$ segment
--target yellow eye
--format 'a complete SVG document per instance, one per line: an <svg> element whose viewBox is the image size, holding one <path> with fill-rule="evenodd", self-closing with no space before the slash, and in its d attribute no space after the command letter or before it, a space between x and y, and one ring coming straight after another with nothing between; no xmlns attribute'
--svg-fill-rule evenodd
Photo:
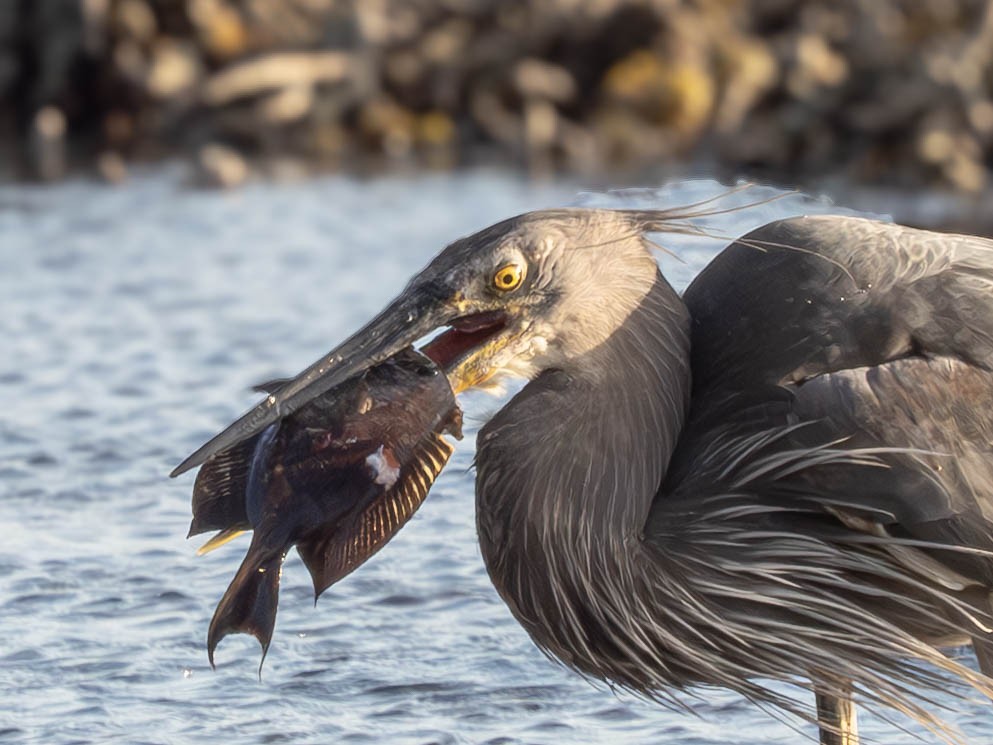
<svg viewBox="0 0 993 745"><path fill-rule="evenodd" d="M495 274L493 281L495 288L501 291L510 291L519 287L523 280L525 275L524 267L517 264L508 264L499 269Z"/></svg>

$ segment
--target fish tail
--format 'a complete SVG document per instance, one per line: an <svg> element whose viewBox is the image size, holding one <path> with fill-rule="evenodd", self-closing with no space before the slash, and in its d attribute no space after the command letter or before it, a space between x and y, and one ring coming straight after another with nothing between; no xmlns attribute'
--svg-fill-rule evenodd
<svg viewBox="0 0 993 745"><path fill-rule="evenodd" d="M262 658L259 669L260 673L272 637L277 609L279 582L286 549L274 549L261 546L254 540L238 571L218 605L209 626L207 642L209 663L215 668L214 651L221 638L233 633L244 633L254 636L262 647Z"/></svg>

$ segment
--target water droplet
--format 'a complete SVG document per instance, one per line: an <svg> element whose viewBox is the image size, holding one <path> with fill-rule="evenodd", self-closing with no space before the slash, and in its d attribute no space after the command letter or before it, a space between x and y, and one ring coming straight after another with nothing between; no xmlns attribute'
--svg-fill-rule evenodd
<svg viewBox="0 0 993 745"><path fill-rule="evenodd" d="M276 397L271 394L267 397L267 401L270 405L274 405L276 402Z"/></svg>
<svg viewBox="0 0 993 745"><path fill-rule="evenodd" d="M307 633L305 632L298 632L297 636L300 638L305 638L307 635Z"/></svg>
<svg viewBox="0 0 993 745"><path fill-rule="evenodd" d="M187 668L183 668L182 672L184 679L188 679L192 677L194 671L190 668L186 667Z"/></svg>

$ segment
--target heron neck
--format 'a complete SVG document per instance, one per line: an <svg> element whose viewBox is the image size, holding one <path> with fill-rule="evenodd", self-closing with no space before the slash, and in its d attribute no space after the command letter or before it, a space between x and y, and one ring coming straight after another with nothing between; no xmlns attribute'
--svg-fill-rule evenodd
<svg viewBox="0 0 993 745"><path fill-rule="evenodd" d="M572 468L586 472L581 487L565 497L560 509L579 508L577 519L596 516L600 535L625 541L641 534L654 497L662 483L689 407L691 385L688 310L659 272L651 288L637 308L617 328L604 343L577 361L571 372L575 382L574 400L583 400L571 409L572 431L587 441L586 463L573 457Z"/></svg>
<svg viewBox="0 0 993 745"><path fill-rule="evenodd" d="M521 621L540 645L561 656L575 640L559 642L571 615L590 604L582 602L582 594L593 591L598 577L636 576L624 562L631 562L654 497L664 477L688 407L690 387L689 354L689 318L685 306L659 273L641 303L602 345L559 369L543 371L481 430L477 444L477 522L482 552L495 586ZM562 617L546 618L551 598ZM575 631L577 640L586 632Z"/></svg>

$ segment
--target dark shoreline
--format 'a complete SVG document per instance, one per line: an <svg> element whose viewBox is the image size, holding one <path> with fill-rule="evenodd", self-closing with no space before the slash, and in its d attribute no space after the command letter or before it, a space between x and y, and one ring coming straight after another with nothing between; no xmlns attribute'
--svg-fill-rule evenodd
<svg viewBox="0 0 993 745"><path fill-rule="evenodd" d="M124 180L132 164L185 156L197 164L203 184L237 185L255 169L307 173L388 171L413 167L450 170L494 160L538 175L660 172L707 173L816 187L827 180L876 187L984 194L993 164L993 56L983 36L993 30L993 5L981 0L944 0L940 3L758 0L657 4L620 0L610 3L432 0L355 3L332 0L28 0L0 4L0 131L2 171L50 181L82 168L94 170L110 181Z"/></svg>

